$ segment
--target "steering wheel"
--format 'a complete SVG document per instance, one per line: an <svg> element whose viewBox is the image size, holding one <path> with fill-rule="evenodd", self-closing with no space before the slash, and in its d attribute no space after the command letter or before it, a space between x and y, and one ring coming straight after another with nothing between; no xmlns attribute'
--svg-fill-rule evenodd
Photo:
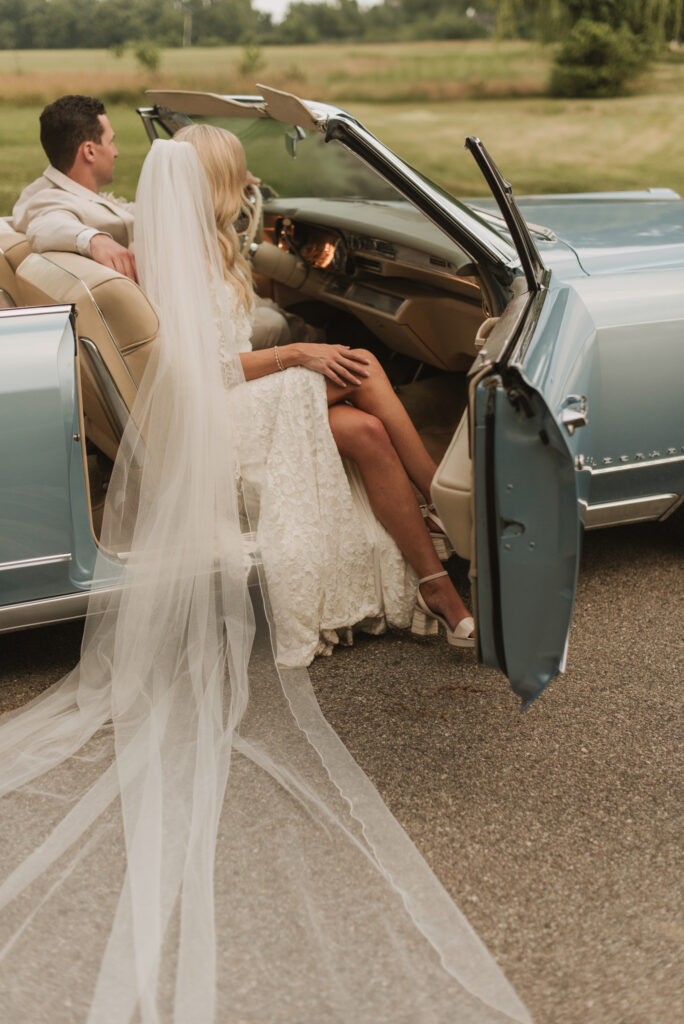
<svg viewBox="0 0 684 1024"><path fill-rule="evenodd" d="M261 239L263 235L263 196L258 185L252 184L248 190L248 200L253 207L250 221L246 231L241 234L241 251L243 255L247 255L250 248L257 237Z"/></svg>

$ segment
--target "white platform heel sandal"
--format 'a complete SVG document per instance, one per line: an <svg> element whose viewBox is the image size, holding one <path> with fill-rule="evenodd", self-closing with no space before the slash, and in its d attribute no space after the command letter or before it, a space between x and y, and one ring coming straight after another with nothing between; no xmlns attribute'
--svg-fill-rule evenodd
<svg viewBox="0 0 684 1024"><path fill-rule="evenodd" d="M416 605L414 609L411 630L415 635L424 636L438 635L440 622L445 629L448 643L454 646L465 648L472 648L475 644L475 638L469 635L474 631L474 621L472 617L468 616L462 619L454 629L450 627L445 618L429 608L418 589L416 596ZM418 587L422 584L449 575L445 570L428 576L419 580Z"/></svg>
<svg viewBox="0 0 684 1024"><path fill-rule="evenodd" d="M443 522L436 512L435 505L420 505L421 512L425 520L437 556L441 562L446 562L454 551L453 547L447 535ZM437 529L431 529L430 524L433 524Z"/></svg>

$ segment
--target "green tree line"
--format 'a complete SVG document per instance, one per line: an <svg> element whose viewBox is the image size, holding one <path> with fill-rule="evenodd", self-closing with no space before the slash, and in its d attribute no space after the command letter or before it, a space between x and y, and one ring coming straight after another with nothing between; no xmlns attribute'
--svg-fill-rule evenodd
<svg viewBox="0 0 684 1024"><path fill-rule="evenodd" d="M497 34L505 38L528 38L548 42L565 39L567 33L580 21L590 21L608 26L615 32L626 29L637 38L656 48L663 46L668 42L681 42L684 34L683 18L684 0L500 0L497 4Z"/></svg>
<svg viewBox="0 0 684 1024"><path fill-rule="evenodd" d="M275 25L270 16L253 9L252 0L0 0L0 49L103 48L145 40L160 46L247 44L296 44L343 40L372 41L426 39L466 39L496 35L503 38L526 38L550 42L563 39L578 22L588 20L605 25L615 32L625 28L653 49L682 39L684 0L385 0L367 9L354 0L293 0L282 23Z"/></svg>
<svg viewBox="0 0 684 1024"><path fill-rule="evenodd" d="M184 40L198 44L212 41L223 44L237 43L248 34L256 36L267 30L271 22L252 9L251 0L210 0L209 4L198 0L183 2L176 0L0 0L0 46L6 49L54 49L115 47L144 39L161 46L181 46ZM195 38L187 38L188 24Z"/></svg>

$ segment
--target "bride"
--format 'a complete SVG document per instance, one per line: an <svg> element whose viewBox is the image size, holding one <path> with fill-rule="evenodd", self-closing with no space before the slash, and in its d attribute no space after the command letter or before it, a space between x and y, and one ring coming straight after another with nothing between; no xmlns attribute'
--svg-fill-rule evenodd
<svg viewBox="0 0 684 1024"><path fill-rule="evenodd" d="M125 584L115 594L105 588L107 565L97 566L79 666L34 701L0 721L0 782L4 880L0 885L0 954L2 1019L101 1024L214 1024L318 1022L528 1022L529 1016L505 977L321 714L302 663L330 632L409 604L416 586L395 546L361 512L365 493L417 572L430 575L436 558L402 466L422 489L432 472L370 355L339 346L296 346L269 352L249 352L250 283L231 230L245 170L239 146L203 128L177 141L155 141L143 167L137 197L136 259L146 292L160 313L160 336L123 436L107 495L100 547L122 554ZM455 633L468 616L441 576L423 585L423 600ZM235 185L222 206L204 144L232 146ZM335 444L358 463L365 487L350 493ZM256 535L264 569L259 588L249 587L253 563L244 533ZM301 627L300 586L314 607ZM319 558L331 575L342 569L340 585L319 576ZM392 507L405 494L404 526Z"/></svg>
<svg viewBox="0 0 684 1024"><path fill-rule="evenodd" d="M240 254L234 223L246 204L247 164L240 141L230 132L208 125L194 125L181 129L174 138L194 146L209 183L226 286L235 305L235 342L247 386L250 433L237 455L247 480L255 466L261 498L258 539L277 626L279 660L286 665L307 664L339 631L363 621L367 628L377 628L384 613L391 625L408 627L416 598L415 576L407 568L400 551L420 579L419 601L422 614L442 620L453 645L472 646L473 622L437 557L410 482L427 498L436 467L377 360L367 351L339 345L301 343L251 352L249 316L253 301L248 264ZM358 466L363 485L353 478L351 491L338 452Z"/></svg>

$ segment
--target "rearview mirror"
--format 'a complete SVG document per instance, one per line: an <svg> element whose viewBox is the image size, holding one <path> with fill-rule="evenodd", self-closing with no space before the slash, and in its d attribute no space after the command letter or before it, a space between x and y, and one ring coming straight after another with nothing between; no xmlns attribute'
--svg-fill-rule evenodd
<svg viewBox="0 0 684 1024"><path fill-rule="evenodd" d="M298 142L306 138L306 131L298 125L295 125L292 132L285 132L285 139L286 149L289 155L294 159L296 158L296 151Z"/></svg>

